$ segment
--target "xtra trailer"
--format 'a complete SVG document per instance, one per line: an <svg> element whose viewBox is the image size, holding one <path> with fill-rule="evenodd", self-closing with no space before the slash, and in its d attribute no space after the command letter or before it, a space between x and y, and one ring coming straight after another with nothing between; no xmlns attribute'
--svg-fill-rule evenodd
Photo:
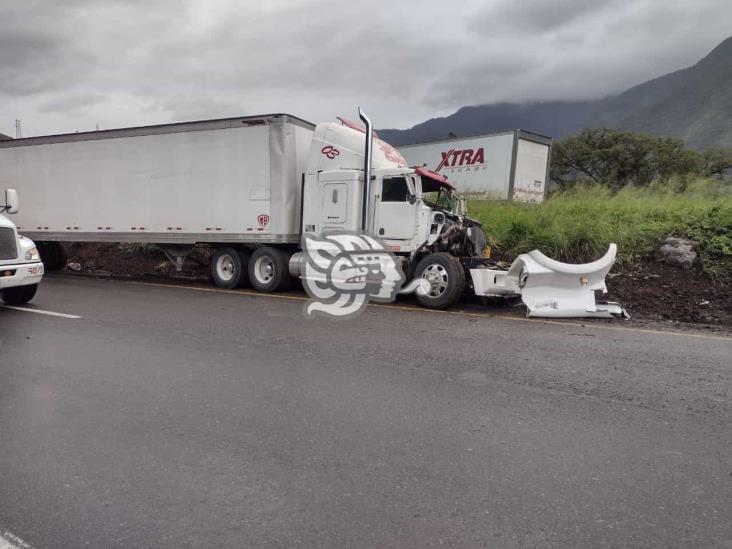
<svg viewBox="0 0 732 549"><path fill-rule="evenodd" d="M477 198L526 202L543 202L547 195L552 138L522 130L512 130L503 132L400 146L400 150L410 164L424 166L446 177L461 191Z"/></svg>
<svg viewBox="0 0 732 549"><path fill-rule="evenodd" d="M582 295L586 314L607 316L616 311L594 305L594 291L605 277L573 276L543 265L544 273L526 261L520 273L496 271L483 256L486 239L481 224L467 217L452 184L441 175L423 168L412 168L397 150L372 135L370 120L362 114L365 127L346 121L314 125L287 113L0 141L0 182L21 190L27 206L18 219L19 230L36 240L49 270L65 264L59 242L142 242L158 244L180 263L192 245L204 243L216 247L211 262L211 276L216 286L228 288L250 284L260 292L283 290L304 273L300 244L304 235L363 231L376 236L398 257L407 279L424 278L431 288L416 297L427 308L448 308L467 290L483 295L520 295L534 278L544 286L553 274L573 296ZM566 304L563 298L550 304L534 304L532 312L569 310L576 316L576 303ZM613 265L614 253L598 267L600 271Z"/></svg>

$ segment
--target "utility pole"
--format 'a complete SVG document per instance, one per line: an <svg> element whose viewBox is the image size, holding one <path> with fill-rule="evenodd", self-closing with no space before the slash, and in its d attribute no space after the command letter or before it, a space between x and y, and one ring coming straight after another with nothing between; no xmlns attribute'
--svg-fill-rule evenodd
<svg viewBox="0 0 732 549"><path fill-rule="evenodd" d="M16 134L16 138L22 138L22 134L21 121L20 119L16 119L15 122Z"/></svg>

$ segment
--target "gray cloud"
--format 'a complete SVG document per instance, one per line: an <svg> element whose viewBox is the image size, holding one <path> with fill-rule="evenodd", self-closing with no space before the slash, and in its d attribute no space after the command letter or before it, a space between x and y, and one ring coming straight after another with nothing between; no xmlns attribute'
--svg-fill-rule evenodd
<svg viewBox="0 0 732 549"><path fill-rule="evenodd" d="M11 0L4 5L0 49L0 131L11 132L14 118L22 118L26 135L121 126L277 111L289 112L316 121L352 114L358 104L366 107L379 126L403 126L448 113L466 104L508 101L593 98L618 91L649 78L691 64L728 35L732 6L723 0L616 0L600 3L577 0L540 1L468 0L454 6L433 0L405 3L376 0L358 3L333 0L270 0L260 3L225 0Z"/></svg>
<svg viewBox="0 0 732 549"><path fill-rule="evenodd" d="M498 2L494 2L483 8L469 26L472 31L480 33L490 30L501 29L506 32L531 32L546 33L568 25L577 20L612 9L617 0L594 2L590 0L503 0Z"/></svg>
<svg viewBox="0 0 732 549"><path fill-rule="evenodd" d="M33 8L34 2L23 3L19 2L3 6L3 27L0 35L0 95L14 96L38 93L55 86L64 87L58 78L72 70L78 70L89 63L90 57L75 49L73 38L65 35L63 31L63 24L58 25L58 21L63 21L63 10L57 5L37 14Z"/></svg>
<svg viewBox="0 0 732 549"><path fill-rule="evenodd" d="M101 102L107 99L105 95L94 93L70 93L63 94L43 102L38 107L39 112L44 113L62 111L60 112L78 113L80 111L84 111Z"/></svg>

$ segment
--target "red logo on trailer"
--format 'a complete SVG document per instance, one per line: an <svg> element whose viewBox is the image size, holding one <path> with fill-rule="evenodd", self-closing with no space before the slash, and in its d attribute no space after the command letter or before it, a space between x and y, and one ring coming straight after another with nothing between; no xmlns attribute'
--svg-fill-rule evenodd
<svg viewBox="0 0 732 549"><path fill-rule="evenodd" d="M484 155L484 148L481 147L476 150L471 149L459 150L452 149L446 152L441 152L442 159L434 171L438 172L443 168L468 167L485 164Z"/></svg>
<svg viewBox="0 0 732 549"><path fill-rule="evenodd" d="M257 217L257 221L260 229L264 229L268 224L270 220L270 216L266 214L262 214Z"/></svg>

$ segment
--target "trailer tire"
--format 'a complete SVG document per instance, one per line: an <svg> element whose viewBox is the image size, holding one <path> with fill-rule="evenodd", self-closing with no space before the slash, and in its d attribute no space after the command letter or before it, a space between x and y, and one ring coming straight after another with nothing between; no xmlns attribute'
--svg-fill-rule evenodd
<svg viewBox="0 0 732 549"><path fill-rule="evenodd" d="M246 261L243 261L245 254L234 248L230 247L224 247L216 249L211 259L211 275L215 286L220 288L231 289L246 284L248 278L247 265Z"/></svg>
<svg viewBox="0 0 732 549"><path fill-rule="evenodd" d="M67 259L67 255L65 250L60 243L51 241L52 242L41 242L35 243L41 257L45 270L50 272L54 271L58 271L62 269L66 266Z"/></svg>
<svg viewBox="0 0 732 549"><path fill-rule="evenodd" d="M289 260L291 254L283 250L267 246L258 249L253 252L249 261L249 277L252 287L256 290L262 292L272 292L286 290L290 288L292 284L292 278L289 272Z"/></svg>
<svg viewBox="0 0 732 549"><path fill-rule="evenodd" d="M7 288L0 293L0 296L5 304L11 306L24 304L30 301L35 295L38 287L37 283L32 285L18 286L17 287Z"/></svg>
<svg viewBox="0 0 732 549"><path fill-rule="evenodd" d="M418 291L415 298L422 307L433 309L445 309L455 304L462 296L465 286L465 273L459 261L448 253L434 253L423 258L418 264L414 272L415 277L420 277L428 281L430 285L430 289L425 295Z"/></svg>

